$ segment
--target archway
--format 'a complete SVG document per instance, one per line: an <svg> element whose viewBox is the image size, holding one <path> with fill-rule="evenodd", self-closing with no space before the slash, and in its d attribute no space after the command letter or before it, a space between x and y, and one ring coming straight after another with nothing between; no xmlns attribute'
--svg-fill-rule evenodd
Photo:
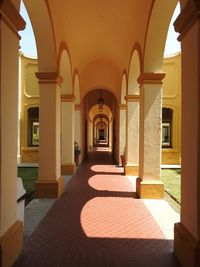
<svg viewBox="0 0 200 267"><path fill-rule="evenodd" d="M91 91L85 95L84 100L85 109L87 110L86 114L87 126L87 136L85 137L87 140L87 151L91 151L98 145L103 145L99 137L100 131L101 129L102 139L104 135L104 145L108 147L113 151L115 143L114 142L114 131L113 129L117 126L113 123L116 115L115 110L116 112L116 100L113 94L107 90L103 89L97 89Z"/></svg>
<svg viewBox="0 0 200 267"><path fill-rule="evenodd" d="M69 52L66 43L62 42L59 47L58 62L58 69L61 76L62 83L61 86L61 174L65 175L69 175L74 174L75 170L74 157L74 132L75 128L74 123L74 93L73 84L72 71Z"/></svg>
<svg viewBox="0 0 200 267"><path fill-rule="evenodd" d="M131 57L129 69L128 84L126 99L127 107L126 130L126 161L127 163L125 167L125 174L130 175L138 175L139 157L139 110L140 94L139 85L137 80L140 75L142 68L142 57L141 48L137 42L133 48L132 56Z"/></svg>

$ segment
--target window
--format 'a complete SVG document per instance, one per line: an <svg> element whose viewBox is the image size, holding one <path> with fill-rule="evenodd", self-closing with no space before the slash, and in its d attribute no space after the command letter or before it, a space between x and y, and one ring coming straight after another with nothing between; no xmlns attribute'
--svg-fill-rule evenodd
<svg viewBox="0 0 200 267"><path fill-rule="evenodd" d="M169 108L163 108L162 111L162 146L163 148L168 147L172 147L172 124L173 110Z"/></svg>
<svg viewBox="0 0 200 267"><path fill-rule="evenodd" d="M33 107L28 109L28 146L31 147L35 147L39 146L39 108L37 107Z"/></svg>

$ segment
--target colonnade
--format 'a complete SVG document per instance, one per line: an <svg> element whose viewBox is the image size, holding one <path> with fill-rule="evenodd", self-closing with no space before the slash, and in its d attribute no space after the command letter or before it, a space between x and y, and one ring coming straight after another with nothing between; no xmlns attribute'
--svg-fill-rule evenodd
<svg viewBox="0 0 200 267"><path fill-rule="evenodd" d="M200 10L199 1L188 1L175 24L175 28L179 32L182 45L182 167L181 190L181 222L175 225L175 239L174 252L183 267L189 266L194 267L200 265L200 151L199 89L200 85L199 75L200 71L200 20L199 14ZM17 135L18 94L17 90L18 78L18 58L19 38L18 31L23 29L25 24L14 5L9 1L2 1L0 9L1 44L0 48L1 60L1 85L0 89L1 103L0 132L1 168L0 185L1 189L0 198L0 241L2 266L11 266L17 257L22 247L23 233L23 227L21 222L17 220L16 214L17 176ZM142 198L163 198L163 185L160 181L161 144L161 92L163 73L141 73L138 79L140 90L140 96L127 96L127 119L131 121L133 111L137 120L132 121L133 127L127 130L127 142L124 142L123 133L124 126L122 122L124 115L124 106L120 108L121 134L120 149L126 143L128 160L127 171L132 167L139 167L137 183L137 194ZM72 120L74 116L74 106L73 97L61 97L61 81L58 71L52 72L45 69L37 74L40 85L40 151L39 162L40 166L39 175L36 191L38 197L59 197L63 190L63 182L60 169L61 164L60 151L61 134L60 129L61 116L60 107L60 102L63 98L62 108L64 112L68 112ZM63 166L73 166L74 162L73 155L73 137L74 133L73 122L68 129L72 138L69 158L63 155ZM136 131L133 139L132 132L139 126L139 139ZM136 146L135 154L131 154L130 147Z"/></svg>

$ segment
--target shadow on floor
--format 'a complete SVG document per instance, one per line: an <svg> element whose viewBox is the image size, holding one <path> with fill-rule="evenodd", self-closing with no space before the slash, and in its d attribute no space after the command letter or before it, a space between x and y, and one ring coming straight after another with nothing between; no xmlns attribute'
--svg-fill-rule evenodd
<svg viewBox="0 0 200 267"><path fill-rule="evenodd" d="M37 228L30 237L14 267L82 267L171 267L176 267L178 266L172 252L173 241L167 240L159 227L142 201L138 199L134 199L133 186L125 176L121 175L121 171L118 167L115 173L112 159L110 153L94 152L89 155L89 159L80 166L76 175L72 177L60 199L55 202ZM98 164L101 165L100 172L94 170L99 168ZM106 172L106 180L102 173Z"/></svg>

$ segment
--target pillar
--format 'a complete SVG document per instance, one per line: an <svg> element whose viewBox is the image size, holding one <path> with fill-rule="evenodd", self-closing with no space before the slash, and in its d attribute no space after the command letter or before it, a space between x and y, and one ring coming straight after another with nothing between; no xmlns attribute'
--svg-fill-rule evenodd
<svg viewBox="0 0 200 267"><path fill-rule="evenodd" d="M128 95L126 96L127 106L126 127L126 149L127 163L125 167L125 175L134 175L138 176L139 155L139 98L140 100L139 95Z"/></svg>
<svg viewBox="0 0 200 267"><path fill-rule="evenodd" d="M111 150L112 152L113 144L113 134L112 136L113 130L113 121L112 116L109 120L109 147Z"/></svg>
<svg viewBox="0 0 200 267"><path fill-rule="evenodd" d="M88 143L87 141L88 145L88 151L91 151L93 147L93 122L91 118L89 116L88 121L88 127L87 125L88 129L88 135L87 139L88 137ZM98 134L97 137L95 138L98 138Z"/></svg>
<svg viewBox="0 0 200 267"><path fill-rule="evenodd" d="M82 139L81 137L83 136L83 132L81 132L81 106L80 104L76 104L75 107L75 115L74 119L75 127L75 140L78 144L81 150L82 146ZM82 160L82 152L80 155L80 159L79 164Z"/></svg>
<svg viewBox="0 0 200 267"><path fill-rule="evenodd" d="M23 226L22 222L17 220L17 151L18 125L18 78L19 38L18 31L25 29L25 23L24 21L11 1L7 0L2 0L0 6L0 58L1 62L0 67L0 97L1 101L0 110L0 155L0 186L1 190L0 197L0 266L7 267L13 265L19 254L23 245Z"/></svg>
<svg viewBox="0 0 200 267"><path fill-rule="evenodd" d="M63 190L63 180L60 174L60 78L57 72L40 72L35 74L39 80L40 94L40 112L39 116L40 132L39 155L39 171L38 180L36 183L36 198L57 198L62 194Z"/></svg>
<svg viewBox="0 0 200 267"><path fill-rule="evenodd" d="M162 108L161 97L161 93L162 81L165 75L161 73L142 73L138 79L138 81L140 84L140 129L139 152L139 176L136 183L136 189L137 195L141 198L146 198L159 199L164 197L164 186L160 179L161 171L160 167L161 163L161 113Z"/></svg>
<svg viewBox="0 0 200 267"><path fill-rule="evenodd" d="M108 130L109 126L108 125L108 121L106 121L106 126L105 131L106 143L108 147Z"/></svg>
<svg viewBox="0 0 200 267"><path fill-rule="evenodd" d="M62 113L61 118L62 116L61 122L62 120L61 131L62 140L61 145L61 171L62 175L71 175L75 174L76 166L75 168L74 155L74 132L75 134L74 127L74 103L75 97L72 95L62 95L61 100L61 107Z"/></svg>
<svg viewBox="0 0 200 267"><path fill-rule="evenodd" d="M98 137L97 139L98 134L97 123L96 120L93 124L93 133L94 139L93 137L94 141L94 145L98 144L97 143Z"/></svg>
<svg viewBox="0 0 200 267"><path fill-rule="evenodd" d="M120 104L119 107L119 155L124 155L126 144L126 105L124 104Z"/></svg>
<svg viewBox="0 0 200 267"><path fill-rule="evenodd" d="M174 251L176 256L182 267L190 266L191 267L195 267L200 266L200 121L199 117L200 113L200 62L200 8L199 1L188 1L188 2L175 22L175 30L180 33L179 38L182 48L182 120L182 158L181 181L181 217L179 223L175 224L174 233Z"/></svg>

